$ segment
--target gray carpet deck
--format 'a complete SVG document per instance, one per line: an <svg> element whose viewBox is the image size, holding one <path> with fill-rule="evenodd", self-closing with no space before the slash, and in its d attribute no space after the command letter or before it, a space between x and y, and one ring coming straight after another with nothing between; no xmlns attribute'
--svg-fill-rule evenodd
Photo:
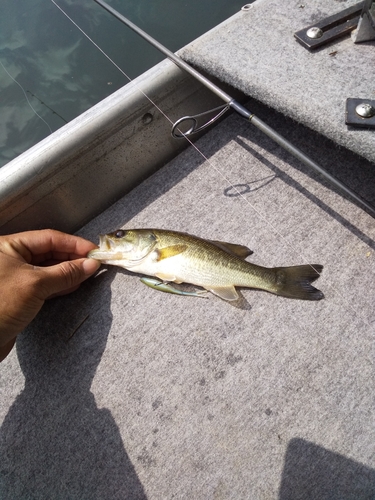
<svg viewBox="0 0 375 500"><path fill-rule="evenodd" d="M242 11L215 29L199 38L181 51L181 57L220 79L288 116L330 138L335 142L365 157L371 161L375 162L375 140L373 131L345 126L345 104L347 98L375 99L375 93L375 41L355 45L349 36L345 37L311 52L302 47L294 38L294 33L321 20L357 3L357 0L339 0L331 1L313 0L301 1L257 0L248 11Z"/></svg>
<svg viewBox="0 0 375 500"><path fill-rule="evenodd" d="M137 276L120 269L105 267L70 296L51 300L21 336L10 356L0 366L0 496L2 500L190 499L365 500L375 499L374 352L374 306L375 220L235 114L230 116L196 143L205 158L191 147L83 228L80 235L97 242L99 234L121 227L155 227L189 232L207 238L245 244L254 251L250 261L267 267L319 262L325 269L316 284L326 295L321 302L307 302L281 298L262 291L242 289L240 301L230 304L212 295L207 299L162 294L143 285ZM288 74L290 93L277 86L275 100L264 101L286 111L294 98L298 124L253 100L248 107L374 205L375 201L375 165L301 125L311 115L309 99L301 100L293 74L268 60L270 47L262 45L265 53L258 56L258 66L266 61L270 82ZM226 36L225 44L243 44L240 52L230 52L242 80L253 59L244 55L246 38ZM311 19L314 1L305 0L303 9L294 1L293 31ZM268 2L276 7L263 23L280 22L279 37L287 20L282 16L283 2ZM255 8L235 18L241 30L257 12ZM340 126L329 121L338 144L342 144ZM245 77L255 89L255 69ZM358 142L367 157L368 144L365 139ZM325 56L332 66L340 62L339 52L336 59ZM250 23L247 27L248 39L256 28ZM282 92L285 98L284 105L276 106ZM314 58L297 45L304 58ZM253 55L260 40L251 44ZM335 2L339 8L350 2ZM268 3L261 0L259 10Z"/></svg>
<svg viewBox="0 0 375 500"><path fill-rule="evenodd" d="M199 236L246 244L255 251L251 261L270 266L317 262L326 266L316 285L325 292L325 300L314 303L280 298L261 291L243 290L240 303L227 303L214 296L206 299L167 295L145 287L134 274L108 267L70 296L51 301L18 340L16 349L1 366L1 499L209 499L372 499L375 493L373 354L374 330L374 219L332 190L240 118L232 115L197 143L207 162L191 147L81 230L81 234L97 242L97 234L121 227L160 227L190 232ZM371 164L259 105L257 112L323 163L329 165L354 186L365 177L368 181L361 194L370 198L375 172Z"/></svg>

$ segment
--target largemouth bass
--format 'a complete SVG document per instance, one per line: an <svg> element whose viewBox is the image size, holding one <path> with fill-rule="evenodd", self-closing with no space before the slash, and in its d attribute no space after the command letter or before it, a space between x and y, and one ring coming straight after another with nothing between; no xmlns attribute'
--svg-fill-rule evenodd
<svg viewBox="0 0 375 500"><path fill-rule="evenodd" d="M320 276L323 266L315 264L286 267L267 268L250 263L244 259L252 253L247 247L224 242L207 240L184 233L174 231L153 229L120 229L107 235L100 235L99 248L89 252L88 257L99 260L103 263L122 267L130 271L156 277L164 282L187 283L202 287L225 300L231 301L239 299L235 287L244 287L264 290L285 297L308 300L319 300L324 297L323 293L310 284Z"/></svg>

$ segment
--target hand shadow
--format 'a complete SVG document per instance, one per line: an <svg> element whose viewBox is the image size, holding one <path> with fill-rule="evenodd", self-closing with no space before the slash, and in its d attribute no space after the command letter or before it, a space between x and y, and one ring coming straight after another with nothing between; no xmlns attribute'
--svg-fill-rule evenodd
<svg viewBox="0 0 375 500"><path fill-rule="evenodd" d="M11 407L0 431L0 454L2 458L0 482L1 499L66 499L92 500L104 498L146 500L145 493L124 447L119 430L109 410L97 408L94 396L90 391L93 378L105 348L112 321L110 309L111 292L110 284L116 272L106 271L87 281L75 293L49 301L29 327L17 340L17 352L21 368L25 377L25 387Z"/></svg>

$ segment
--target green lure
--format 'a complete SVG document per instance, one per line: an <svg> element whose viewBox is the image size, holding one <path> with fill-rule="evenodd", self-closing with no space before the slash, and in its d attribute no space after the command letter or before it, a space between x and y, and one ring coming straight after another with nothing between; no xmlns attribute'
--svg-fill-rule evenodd
<svg viewBox="0 0 375 500"><path fill-rule="evenodd" d="M171 284L163 282L159 280L148 277L143 277L139 280L146 285L156 290L168 293L187 296L193 296L205 298L204 296L207 292L206 290L191 292L175 289Z"/></svg>

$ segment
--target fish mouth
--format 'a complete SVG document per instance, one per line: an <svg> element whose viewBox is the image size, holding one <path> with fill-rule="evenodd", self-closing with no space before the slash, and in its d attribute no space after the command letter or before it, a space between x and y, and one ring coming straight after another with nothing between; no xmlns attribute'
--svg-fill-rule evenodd
<svg viewBox="0 0 375 500"><path fill-rule="evenodd" d="M120 252L118 252L104 251L99 248L100 249L95 249L91 251L87 254L87 258L90 258L101 261L117 260L121 260L123 258L123 254Z"/></svg>
<svg viewBox="0 0 375 500"><path fill-rule="evenodd" d="M90 251L87 255L88 258L93 258L93 259L102 261L106 260L119 260L123 258L122 252L119 252L112 248L111 241L104 235L99 235L99 248Z"/></svg>
<svg viewBox="0 0 375 500"><path fill-rule="evenodd" d="M105 235L100 234L99 237L99 250L103 251L107 251L111 250L111 243L107 236Z"/></svg>
<svg viewBox="0 0 375 500"><path fill-rule="evenodd" d="M126 268L139 265L152 250L148 248L141 252L134 250L134 246L130 242L127 247L123 242L122 244L112 238L112 234L106 235L99 234L99 248L90 251L87 255L88 258L92 258L101 261L102 263L115 264L115 261L121 261L124 268L126 262Z"/></svg>

